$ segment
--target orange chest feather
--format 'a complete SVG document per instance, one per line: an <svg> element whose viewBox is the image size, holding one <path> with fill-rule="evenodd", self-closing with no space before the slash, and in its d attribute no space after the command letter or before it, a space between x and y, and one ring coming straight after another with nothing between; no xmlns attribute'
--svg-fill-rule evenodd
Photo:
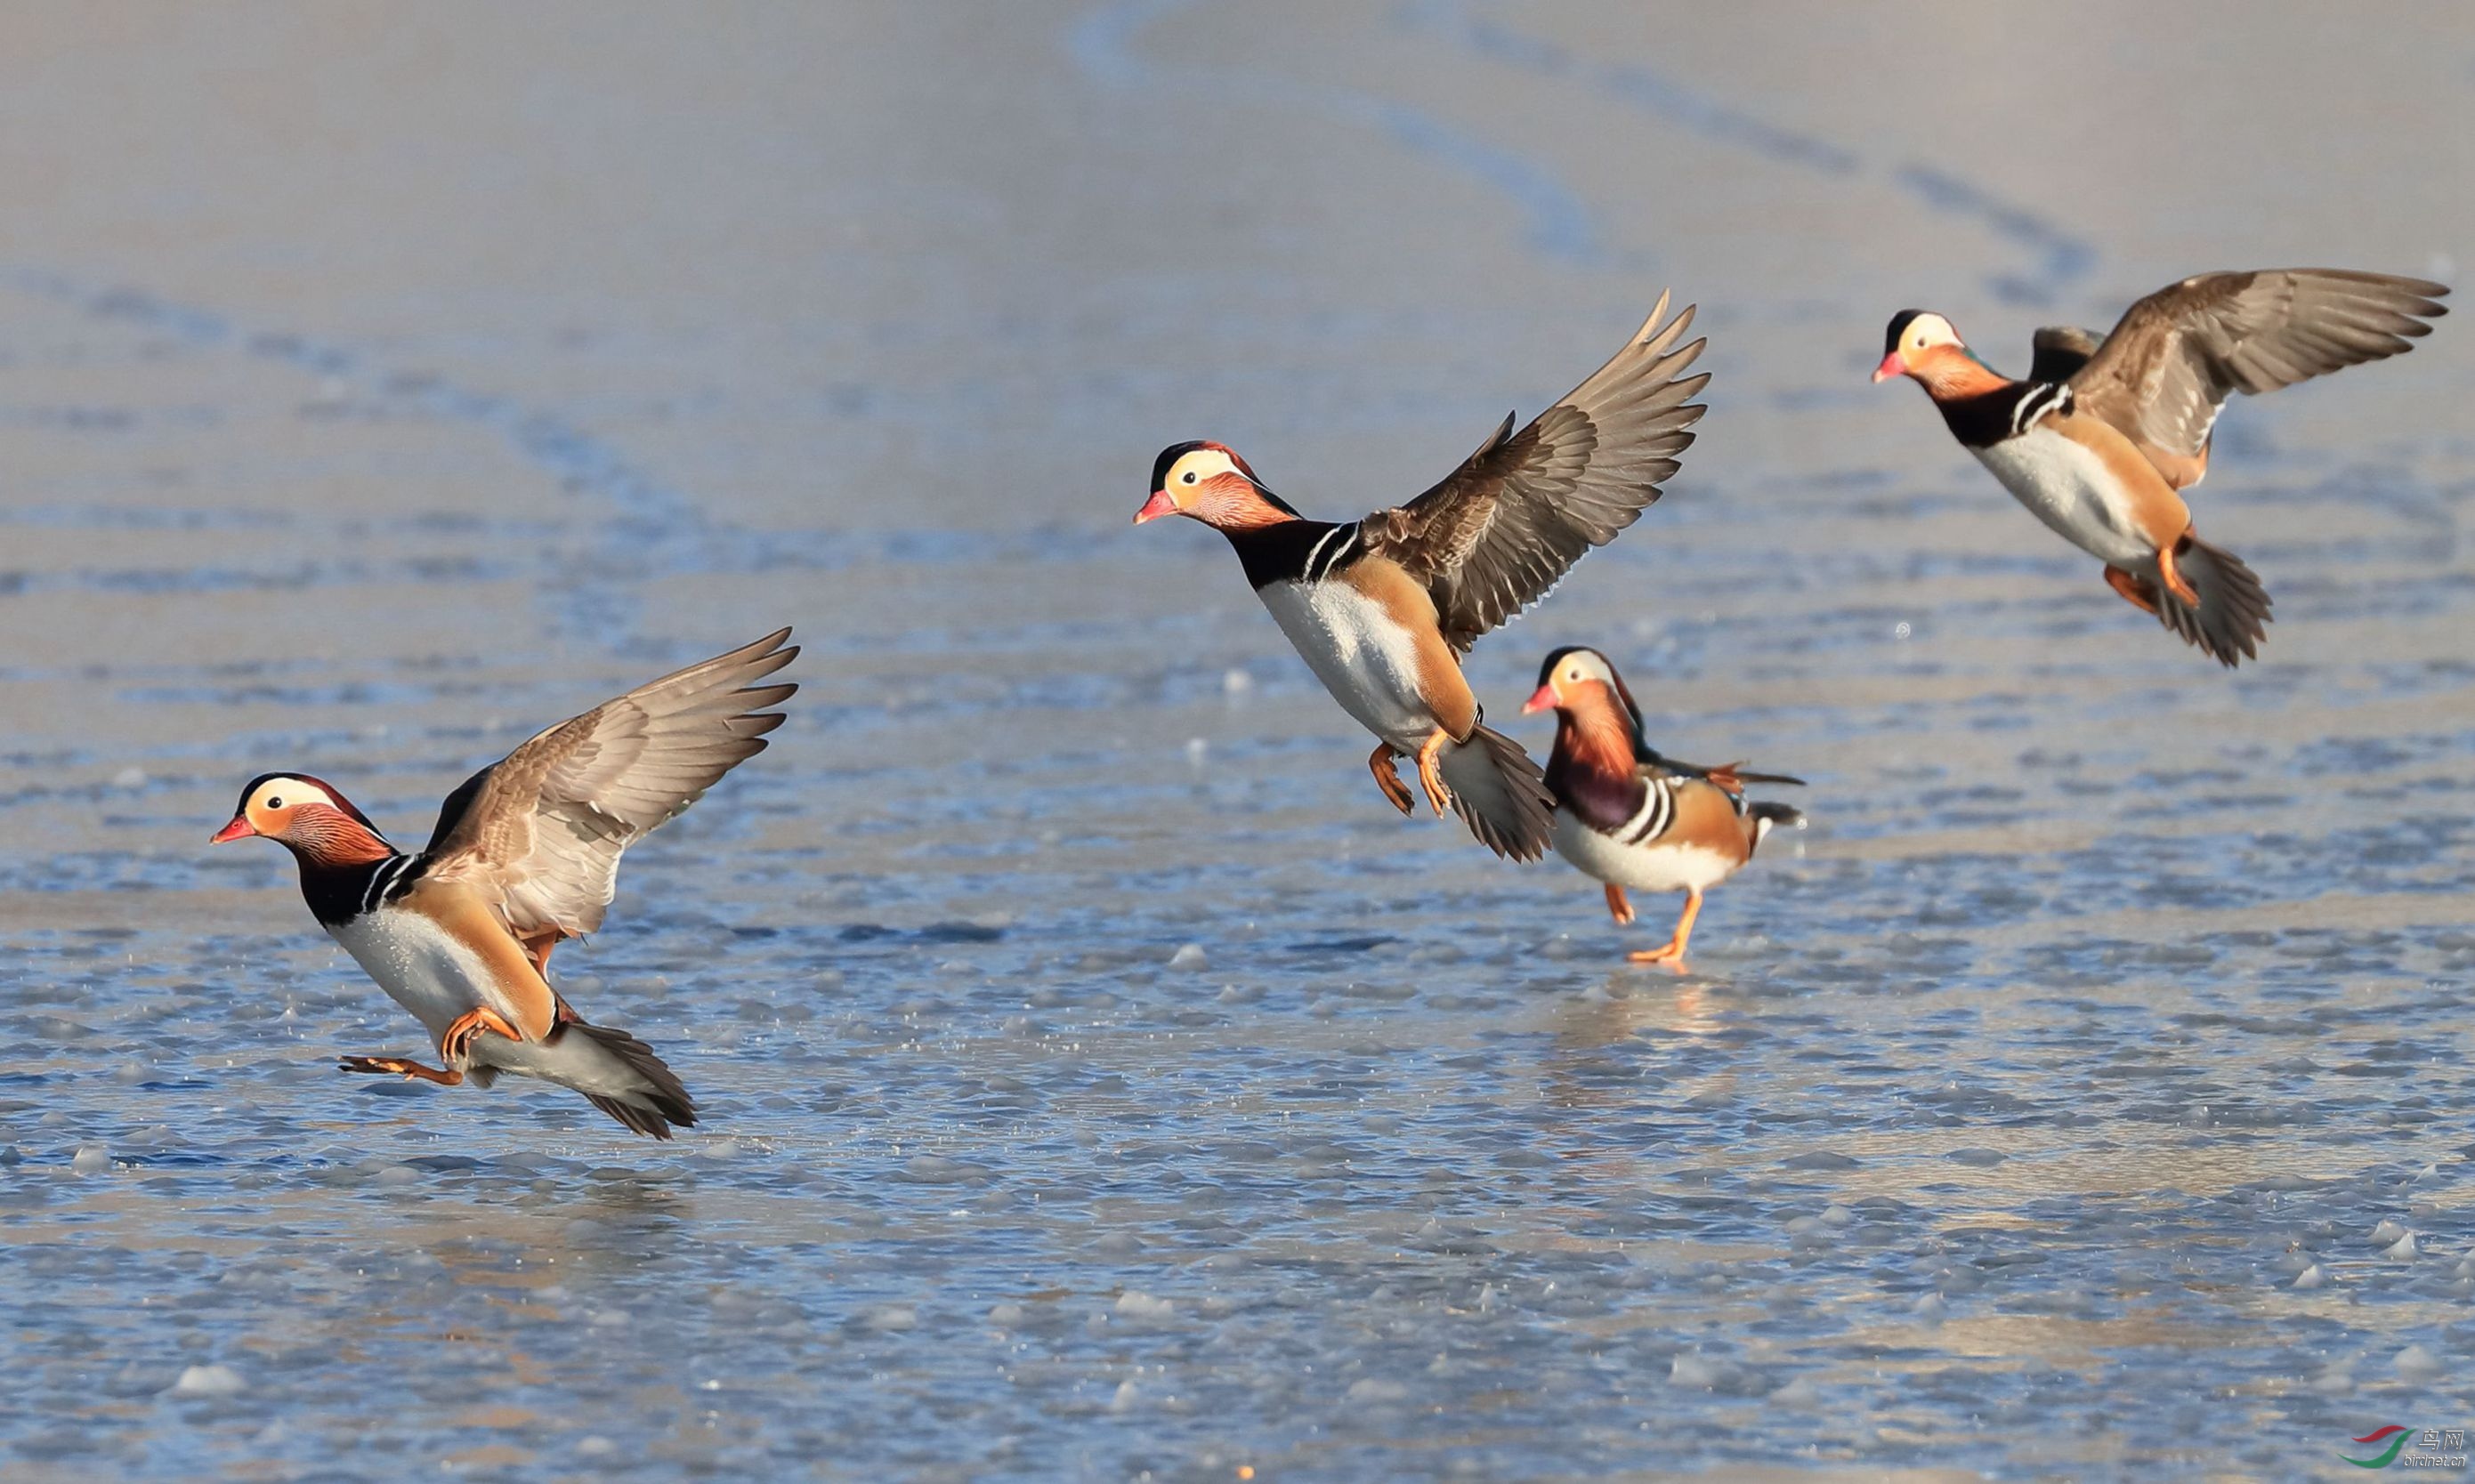
<svg viewBox="0 0 2475 1484"><path fill-rule="evenodd" d="M481 896L463 883L427 879L416 884L401 904L401 909L421 913L478 959L513 1021L528 1040L540 1040L554 1024L557 1000L521 942L513 937Z"/></svg>
<svg viewBox="0 0 2475 1484"><path fill-rule="evenodd" d="M1418 691L1439 725L1457 740L1465 740L1478 722L1479 705L1439 626L1437 609L1429 590L1388 557L1369 556L1347 567L1333 579L1346 584L1378 607L1385 616L1409 635L1414 648Z"/></svg>

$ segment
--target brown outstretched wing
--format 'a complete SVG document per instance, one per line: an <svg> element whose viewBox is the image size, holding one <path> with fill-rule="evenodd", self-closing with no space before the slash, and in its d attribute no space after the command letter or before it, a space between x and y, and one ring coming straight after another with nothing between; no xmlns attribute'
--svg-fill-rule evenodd
<svg viewBox="0 0 2475 1484"><path fill-rule="evenodd" d="M2429 281L2342 270L2292 269L2206 274L2184 280L2136 303L2070 383L2080 404L2132 439L2177 489L2199 480L2214 421L2230 394L2267 392L2355 364L2405 353L2445 308L2436 302L2448 288Z"/></svg>
<svg viewBox="0 0 2475 1484"><path fill-rule="evenodd" d="M767 747L764 739L784 718L763 711L795 693L792 683L749 687L796 657L786 628L755 643L647 684L532 738L450 795L429 847L431 877L471 883L491 901L513 935L527 941L580 936L598 928L614 892L619 859L627 846L690 805L734 766Z"/></svg>
<svg viewBox="0 0 2475 1484"><path fill-rule="evenodd" d="M1396 560L1434 594L1447 640L1457 652L1542 596L1588 550L1610 540L1658 498L1704 408L1688 401L1706 383L1707 375L1683 375L1704 346L1703 339L1677 346L1694 315L1690 305L1662 327L1669 300L1664 292L1641 331L1603 368L1516 434L1511 416L1448 477L1407 505L1371 514L1360 526L1367 552Z"/></svg>

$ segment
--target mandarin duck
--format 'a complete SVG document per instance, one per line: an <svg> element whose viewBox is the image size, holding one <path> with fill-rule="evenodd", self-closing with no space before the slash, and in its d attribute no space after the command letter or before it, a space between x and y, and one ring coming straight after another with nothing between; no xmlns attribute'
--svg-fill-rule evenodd
<svg viewBox="0 0 2475 1484"><path fill-rule="evenodd" d="M1641 711L1611 663L1598 650L1574 645L1549 653L1523 714L1555 711L1558 728L1544 778L1556 802L1553 832L1554 849L1577 869L1604 883L1606 905L1617 925L1628 925L1635 915L1625 889L1687 893L1679 919L1666 945L1629 954L1633 962L1663 964L1680 972L1704 892L1747 864L1772 828L1802 822L1801 812L1780 803L1745 801L1747 783L1801 786L1801 778L1740 771L1740 765L1703 766L1661 756L1645 740Z"/></svg>
<svg viewBox="0 0 2475 1484"><path fill-rule="evenodd" d="M795 684L750 685L793 661L788 630L653 681L537 735L449 793L427 846L415 855L399 850L334 787L304 772L264 773L244 787L236 812L212 843L258 836L290 849L312 915L384 991L427 1028L443 1066L389 1056L344 1056L341 1069L453 1085L469 1081L486 1089L503 1072L569 1086L629 1130L659 1139L696 1122L695 1104L678 1078L646 1044L625 1031L586 1022L546 978L554 945L600 928L625 848L686 809L734 766L764 749Z"/></svg>
<svg viewBox="0 0 2475 1484"><path fill-rule="evenodd" d="M2415 280L2340 270L2293 269L2210 273L2185 280L2137 302L2106 336L2063 326L2038 331L2029 377L2010 380L1975 357L1945 316L1912 308L1891 319L1875 382L1904 375L1923 385L1954 435L2023 505L2059 535L2105 563L2104 576L2115 592L2226 668L2257 655L2271 605L2256 574L2233 553L2199 539L2181 493L2206 473L2214 423L2232 393L2256 394L2407 351L2442 312L2443 285Z"/></svg>
<svg viewBox="0 0 2475 1484"><path fill-rule="evenodd" d="M1694 316L1690 305L1669 320L1664 293L1640 331L1599 371L1516 433L1511 415L1454 472L1415 499L1343 524L1308 519L1274 494L1229 447L1210 441L1177 443L1160 453L1137 523L1182 515L1220 530L1236 550L1249 583L1314 674L1347 713L1379 739L1367 764L1385 798L1406 815L1415 809L1393 760L1413 758L1425 797L1437 815L1456 809L1481 842L1513 860L1537 860L1549 843L1551 801L1538 768L1517 742L1488 726L1459 665L1477 639L1543 596L1587 551L1609 541L1659 497L1704 407L1690 401L1708 377L1684 374L1705 343L1678 344Z"/></svg>

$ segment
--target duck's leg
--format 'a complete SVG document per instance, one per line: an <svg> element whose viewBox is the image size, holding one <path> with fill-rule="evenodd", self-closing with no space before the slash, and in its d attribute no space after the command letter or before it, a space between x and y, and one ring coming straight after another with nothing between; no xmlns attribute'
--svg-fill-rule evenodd
<svg viewBox="0 0 2475 1484"><path fill-rule="evenodd" d="M1606 905L1615 923L1620 926L1630 924L1634 919L1635 913L1623 888L1618 884L1608 883L1605 887Z"/></svg>
<svg viewBox="0 0 2475 1484"><path fill-rule="evenodd" d="M471 1042L484 1031L495 1033L512 1040L522 1041L523 1035L495 1010L485 1005L467 1011L451 1024L441 1035L439 1043L442 1058L451 1063L469 1061Z"/></svg>
<svg viewBox="0 0 2475 1484"><path fill-rule="evenodd" d="M2104 576L2110 587L2127 601L2152 616L2156 616L2159 611L2153 590L2139 578L2109 564L2103 569Z"/></svg>
<svg viewBox="0 0 2475 1484"><path fill-rule="evenodd" d="M1430 802L1436 815L1441 816L1449 812L1451 795L1440 772L1440 755L1443 748L1455 741L1449 732L1439 726L1416 753L1418 772Z"/></svg>
<svg viewBox="0 0 2475 1484"><path fill-rule="evenodd" d="M2200 598L2196 592L2177 571L2175 560L2176 547L2182 545L2183 538L2178 537L2176 541L2161 547L2157 558L2161 579L2165 588L2187 605L2193 608L2200 607Z"/></svg>
<svg viewBox="0 0 2475 1484"><path fill-rule="evenodd" d="M1414 803L1408 790L1398 777L1394 760L1397 754L1389 743L1379 742L1368 760L1369 769L1387 800L1404 815L1414 814Z"/></svg>
<svg viewBox="0 0 2475 1484"><path fill-rule="evenodd" d="M435 1069L408 1059L385 1057L343 1056L339 1061L339 1069L348 1072L369 1074L400 1074L407 1081L423 1081L441 1085L459 1085L464 1080L464 1073L451 1069Z"/></svg>
<svg viewBox="0 0 2475 1484"><path fill-rule="evenodd" d="M1670 941L1658 949L1633 952L1627 956L1631 962L1666 964L1680 973L1685 969L1684 956L1703 899L1700 890L1690 890L1686 903Z"/></svg>

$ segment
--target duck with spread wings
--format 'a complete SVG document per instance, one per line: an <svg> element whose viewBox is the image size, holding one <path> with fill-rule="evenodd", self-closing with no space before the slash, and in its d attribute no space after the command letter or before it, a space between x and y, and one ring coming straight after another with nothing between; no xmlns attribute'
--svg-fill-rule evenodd
<svg viewBox="0 0 2475 1484"><path fill-rule="evenodd" d="M1379 739L1368 765L1385 796L1405 815L1415 812L1394 759L1413 758L1424 795L1436 814L1458 810L1477 839L1503 856L1534 861L1550 843L1552 800L1538 767L1515 742L1487 726L1459 664L1478 639L1544 596L1582 555L1611 540L1658 499L1704 407L1690 401L1708 377L1685 374L1705 342L1680 343L1694 314L1690 305L1669 320L1664 293L1642 329L1597 373L1516 433L1511 416L1448 477L1413 500L1343 524L1308 519L1273 494L1238 454L1218 442L1180 442L1160 453L1138 523L1182 515L1220 530L1237 551L1249 582L1302 657L1346 712Z"/></svg>
<svg viewBox="0 0 2475 1484"><path fill-rule="evenodd" d="M2270 602L2257 576L2238 556L2198 538L2182 493L2206 474L2215 421L2233 393L2260 394L2409 350L2443 311L2444 285L2423 280L2342 270L2292 269L2207 273L2141 299L2103 337L2067 326L2037 332L2031 373L2024 381L2004 377L1976 357L1943 315L1912 308L1891 320L1875 382L1903 375L1923 384L1955 436L2021 502L2054 531L2105 563L2104 577L2117 594L2227 668L2255 655L2270 618Z"/></svg>
<svg viewBox="0 0 2475 1484"><path fill-rule="evenodd" d="M752 685L794 660L788 630L651 682L537 735L454 790L445 801L428 846L415 855L397 850L336 788L304 772L268 773L251 781L214 843L257 836L279 841L296 857L303 892L315 917L390 996L425 1025L443 1066L389 1056L346 1056L341 1068L452 1085L468 1081L486 1088L503 1072L572 1087L628 1129L658 1139L696 1122L695 1104L678 1078L646 1044L624 1031L586 1022L546 978L553 947L600 927L625 848L684 810L736 765L765 748L795 684Z"/></svg>

